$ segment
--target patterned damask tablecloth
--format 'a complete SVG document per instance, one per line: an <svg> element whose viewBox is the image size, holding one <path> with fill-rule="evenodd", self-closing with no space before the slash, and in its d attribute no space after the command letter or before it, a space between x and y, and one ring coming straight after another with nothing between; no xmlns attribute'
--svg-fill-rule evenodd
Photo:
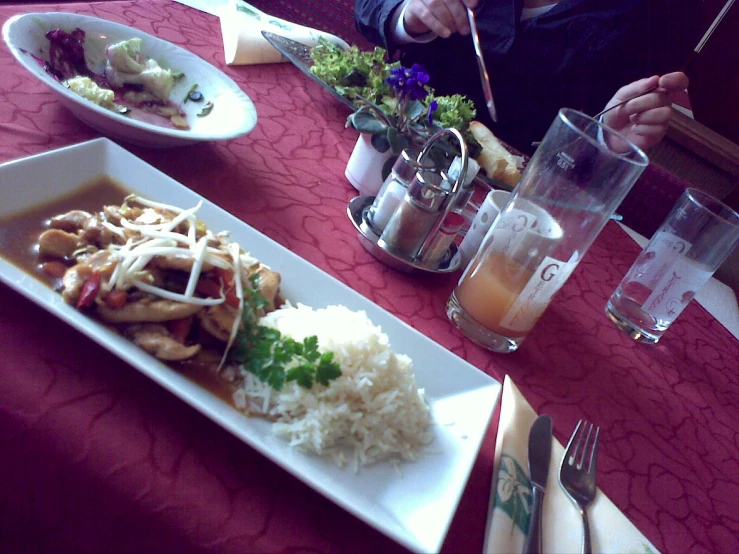
<svg viewBox="0 0 739 554"><path fill-rule="evenodd" d="M639 251L616 224L608 225L517 354L491 355L456 333L444 315L444 304L456 279L406 276L380 265L362 249L345 214L346 202L355 194L342 173L357 135L344 127L345 110L289 64L225 68L217 19L167 0L81 4L0 6L0 20L22 11L61 9L92 15L131 25L187 48L226 71L256 102L260 120L255 132L235 141L162 151L128 147L135 154L231 212L406 321L436 341L499 380L509 373L535 409L553 415L555 436L564 443L579 417L587 417L604 428L599 464L599 486L657 547L667 552L735 552L739 528L739 343L699 305L692 303L658 346L637 345L618 332L602 314L605 301ZM3 285L0 289L1 384L0 396L0 552L244 552L305 551L319 552L396 551L403 549L294 478L92 342ZM98 134L74 118L2 48L0 61L0 162L95 138ZM492 421L443 549L447 552L479 552L482 546L497 424Z"/></svg>

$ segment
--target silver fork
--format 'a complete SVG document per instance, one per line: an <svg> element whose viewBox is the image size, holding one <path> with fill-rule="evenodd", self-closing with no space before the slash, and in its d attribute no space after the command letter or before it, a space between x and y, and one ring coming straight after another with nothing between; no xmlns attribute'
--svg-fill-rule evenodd
<svg viewBox="0 0 739 554"><path fill-rule="evenodd" d="M582 518L583 526L582 554L591 554L592 550L589 524L586 507L593 501L596 494L596 477L598 440L600 428L596 426L593 434L594 424L581 419L578 423L568 443L567 448L560 467L559 482L564 491L579 510Z"/></svg>

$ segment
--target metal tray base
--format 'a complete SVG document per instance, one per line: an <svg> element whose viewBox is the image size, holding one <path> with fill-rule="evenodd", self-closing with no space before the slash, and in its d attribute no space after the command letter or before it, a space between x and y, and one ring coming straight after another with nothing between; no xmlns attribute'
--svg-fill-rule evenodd
<svg viewBox="0 0 739 554"><path fill-rule="evenodd" d="M427 273L438 274L451 273L458 270L461 264L461 257L458 253L457 245L453 243L439 262L431 265L425 264L417 260L411 260L400 257L390 252L378 244L379 236L370 225L367 216L368 211L374 201L375 196L358 196L349 201L347 208L347 214L358 233L360 244L374 257L384 264L395 269L408 273Z"/></svg>

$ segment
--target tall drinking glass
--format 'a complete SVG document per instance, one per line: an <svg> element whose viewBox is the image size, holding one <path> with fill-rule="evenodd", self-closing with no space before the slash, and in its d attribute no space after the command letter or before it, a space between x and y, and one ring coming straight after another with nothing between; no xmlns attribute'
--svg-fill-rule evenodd
<svg viewBox="0 0 739 554"><path fill-rule="evenodd" d="M523 174L522 178L485 237L477 253L468 266L447 304L447 316L470 339L494 352L509 352L516 350L549 304L552 297L562 286L648 163L647 157L639 148L614 131L586 115L571 109L561 109Z"/></svg>
<svg viewBox="0 0 739 554"><path fill-rule="evenodd" d="M606 314L617 326L639 342L656 343L692 299L739 243L739 214L705 193L692 189L687 189L630 269L607 303Z"/></svg>

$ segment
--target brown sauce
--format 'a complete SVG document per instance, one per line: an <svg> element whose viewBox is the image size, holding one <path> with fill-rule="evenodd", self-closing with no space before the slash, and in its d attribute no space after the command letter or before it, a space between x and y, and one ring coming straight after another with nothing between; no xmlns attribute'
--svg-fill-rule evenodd
<svg viewBox="0 0 739 554"><path fill-rule="evenodd" d="M51 217L74 210L83 210L91 213L100 212L105 205L120 205L131 191L116 181L106 176L102 176L82 185L77 189L62 197L57 198L26 211L0 218L0 256L55 290L61 287L61 280L48 275L41 269L44 259L39 255L37 243L41 233L47 229ZM228 386L214 374L214 365L207 363L184 362L161 362L183 374L191 380L225 401L232 405L232 392ZM115 330L115 326L103 322L108 329ZM214 351L205 351L214 354Z"/></svg>
<svg viewBox="0 0 739 554"><path fill-rule="evenodd" d="M73 210L84 210L92 213L100 211L104 205L121 204L130 191L120 184L108 177L101 176L81 186L67 195L57 198L28 210L0 219L0 253L7 260L36 278L54 288L59 285L58 280L41 271L41 265L45 260L39 255L37 244L39 235L47 229L51 217Z"/></svg>

